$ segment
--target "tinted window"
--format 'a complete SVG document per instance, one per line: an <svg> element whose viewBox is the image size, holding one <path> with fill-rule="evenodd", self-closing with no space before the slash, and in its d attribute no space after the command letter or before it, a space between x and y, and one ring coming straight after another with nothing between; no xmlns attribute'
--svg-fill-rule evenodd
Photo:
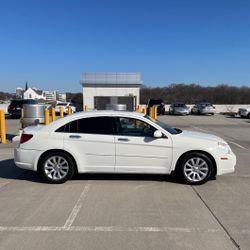
<svg viewBox="0 0 250 250"><path fill-rule="evenodd" d="M164 102L163 101L162 99L151 99L149 102L149 106L160 105Z"/></svg>
<svg viewBox="0 0 250 250"><path fill-rule="evenodd" d="M111 117L93 117L91 118L85 118L73 121L63 126L56 130L56 132L75 133L97 134L114 134L113 118Z"/></svg>
<svg viewBox="0 0 250 250"><path fill-rule="evenodd" d="M117 117L117 132L119 135L132 136L149 137L153 137L153 135L156 130L156 129L147 123L143 121L132 118L119 117L118 119Z"/></svg>
<svg viewBox="0 0 250 250"><path fill-rule="evenodd" d="M78 121L78 132L80 133L99 134L114 134L113 125L113 118L109 117L94 117L92 118L87 118L79 120Z"/></svg>

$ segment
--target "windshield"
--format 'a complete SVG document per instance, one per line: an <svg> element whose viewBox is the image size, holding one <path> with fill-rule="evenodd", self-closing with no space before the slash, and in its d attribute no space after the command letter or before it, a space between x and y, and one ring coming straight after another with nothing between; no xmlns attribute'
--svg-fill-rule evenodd
<svg viewBox="0 0 250 250"><path fill-rule="evenodd" d="M187 106L183 103L176 103L172 105L175 107L185 107Z"/></svg>
<svg viewBox="0 0 250 250"><path fill-rule="evenodd" d="M182 132L182 130L173 128L170 126L166 124L165 123L158 120L154 119L147 115L144 116L144 117L155 123L161 127L165 130L172 134L178 134Z"/></svg>

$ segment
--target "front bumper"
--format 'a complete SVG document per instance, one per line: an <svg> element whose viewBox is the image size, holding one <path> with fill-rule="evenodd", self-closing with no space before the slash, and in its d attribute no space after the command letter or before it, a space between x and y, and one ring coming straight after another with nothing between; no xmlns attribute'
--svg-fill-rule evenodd
<svg viewBox="0 0 250 250"><path fill-rule="evenodd" d="M225 174L232 173L235 171L236 161L236 155L233 153L229 154L228 154L220 156L217 162L217 175L221 175Z"/></svg>
<svg viewBox="0 0 250 250"><path fill-rule="evenodd" d="M213 114L216 112L212 109L208 110L210 109L201 109L200 112L202 114Z"/></svg>
<svg viewBox="0 0 250 250"><path fill-rule="evenodd" d="M174 114L179 115L188 115L189 113L189 111L179 111L177 110L173 112Z"/></svg>
<svg viewBox="0 0 250 250"><path fill-rule="evenodd" d="M14 151L14 161L16 166L20 168L25 169L36 171L37 170L37 166L36 165L38 157L40 156L42 152L37 150L33 150L21 149L20 147L16 147Z"/></svg>

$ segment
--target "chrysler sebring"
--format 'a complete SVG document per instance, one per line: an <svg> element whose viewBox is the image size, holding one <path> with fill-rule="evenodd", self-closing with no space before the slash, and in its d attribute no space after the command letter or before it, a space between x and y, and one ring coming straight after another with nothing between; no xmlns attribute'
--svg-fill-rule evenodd
<svg viewBox="0 0 250 250"><path fill-rule="evenodd" d="M77 113L58 120L46 126L40 125L28 127L23 130L19 144L15 150L14 159L18 167L39 172L49 183L63 183L72 177L74 172L83 173L121 173L174 174L181 177L188 184L201 184L218 175L234 172L236 157L227 143L221 138L214 135L177 129L141 113L131 112L103 111Z"/></svg>

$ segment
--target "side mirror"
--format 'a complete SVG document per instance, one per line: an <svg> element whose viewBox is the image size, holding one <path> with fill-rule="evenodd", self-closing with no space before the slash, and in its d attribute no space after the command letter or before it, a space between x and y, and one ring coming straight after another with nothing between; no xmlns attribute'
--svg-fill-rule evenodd
<svg viewBox="0 0 250 250"><path fill-rule="evenodd" d="M153 135L155 139L156 138L162 138L162 133L158 130L156 130Z"/></svg>

